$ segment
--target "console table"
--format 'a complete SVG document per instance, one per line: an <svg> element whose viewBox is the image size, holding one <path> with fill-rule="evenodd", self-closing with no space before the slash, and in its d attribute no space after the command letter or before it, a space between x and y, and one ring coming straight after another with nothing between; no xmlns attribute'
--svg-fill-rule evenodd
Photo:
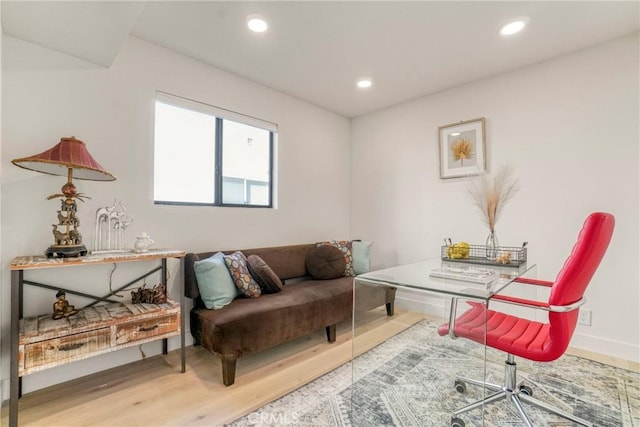
<svg viewBox="0 0 640 427"><path fill-rule="evenodd" d="M184 303L184 290L180 289L180 303L169 300L162 304L130 304L113 298L114 294L124 290L160 270L161 284L167 286L167 258L182 259L186 252L173 250L151 250L144 253L129 252L93 254L75 258L48 258L44 256L24 256L15 258L10 265L11 275L11 348L9 426L14 427L18 425L18 402L21 392L21 377L45 369L151 341L162 339L164 355L168 352L167 338L181 334L181 372L185 373L186 365L184 312L181 308ZM98 296L49 284L40 283L25 279L25 270L76 267L87 265L141 261L160 260L160 265L102 296ZM53 320L50 313L23 319L23 285L28 285L53 290L63 290L67 293L93 299L91 303L72 316Z"/></svg>

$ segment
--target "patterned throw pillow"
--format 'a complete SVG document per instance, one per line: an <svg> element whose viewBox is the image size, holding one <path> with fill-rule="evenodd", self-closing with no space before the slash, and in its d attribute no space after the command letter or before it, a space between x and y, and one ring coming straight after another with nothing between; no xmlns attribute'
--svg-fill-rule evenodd
<svg viewBox="0 0 640 427"><path fill-rule="evenodd" d="M260 287L252 277L247 267L247 263L245 255L241 251L237 251L230 255L225 255L224 259L230 274L237 288L239 288L245 296L252 298L257 298L261 295L261 291Z"/></svg>
<svg viewBox="0 0 640 427"><path fill-rule="evenodd" d="M259 285L264 294L281 292L283 286L282 282L275 272L271 269L263 259L256 255L250 255L247 259L247 266L250 273L255 280Z"/></svg>
<svg viewBox="0 0 640 427"><path fill-rule="evenodd" d="M331 240L333 241L322 242L316 243L316 246L320 246L325 245L333 246L341 250L345 259L346 265L344 276L355 276L355 272L353 266L352 243L351 241L341 241Z"/></svg>

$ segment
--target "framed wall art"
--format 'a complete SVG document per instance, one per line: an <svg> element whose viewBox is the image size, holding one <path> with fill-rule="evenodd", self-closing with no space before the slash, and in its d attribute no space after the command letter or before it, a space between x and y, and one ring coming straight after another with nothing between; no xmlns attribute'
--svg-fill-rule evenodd
<svg viewBox="0 0 640 427"><path fill-rule="evenodd" d="M471 120L464 121L439 127L440 178L442 179L466 176L479 174L485 171L486 165L485 122L485 117Z"/></svg>

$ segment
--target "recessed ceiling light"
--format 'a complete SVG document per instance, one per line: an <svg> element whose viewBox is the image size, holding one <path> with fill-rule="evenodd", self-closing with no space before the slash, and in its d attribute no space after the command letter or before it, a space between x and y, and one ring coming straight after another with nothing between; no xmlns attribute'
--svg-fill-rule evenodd
<svg viewBox="0 0 640 427"><path fill-rule="evenodd" d="M247 19L247 25L250 30L254 32L258 32L259 33L264 32L268 29L268 25L266 21L261 16L257 15L250 15Z"/></svg>
<svg viewBox="0 0 640 427"><path fill-rule="evenodd" d="M500 30L500 34L505 35L511 35L515 34L519 32L528 24L529 18L527 17L521 17L503 26Z"/></svg>
<svg viewBox="0 0 640 427"><path fill-rule="evenodd" d="M367 79L362 79L357 82L357 86L360 88L368 88L372 86L372 82L371 79L365 78Z"/></svg>

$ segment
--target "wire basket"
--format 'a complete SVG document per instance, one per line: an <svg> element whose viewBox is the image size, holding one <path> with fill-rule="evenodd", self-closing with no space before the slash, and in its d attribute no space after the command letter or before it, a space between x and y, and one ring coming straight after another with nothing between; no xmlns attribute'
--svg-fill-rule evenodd
<svg viewBox="0 0 640 427"><path fill-rule="evenodd" d="M457 247L450 245L441 246L441 259L446 261L489 265L502 266L519 266L526 263L527 259L527 248L524 246L519 247L499 246L495 248L495 258L488 256L493 249L489 250L488 246L482 245L469 245L468 252L465 248Z"/></svg>

